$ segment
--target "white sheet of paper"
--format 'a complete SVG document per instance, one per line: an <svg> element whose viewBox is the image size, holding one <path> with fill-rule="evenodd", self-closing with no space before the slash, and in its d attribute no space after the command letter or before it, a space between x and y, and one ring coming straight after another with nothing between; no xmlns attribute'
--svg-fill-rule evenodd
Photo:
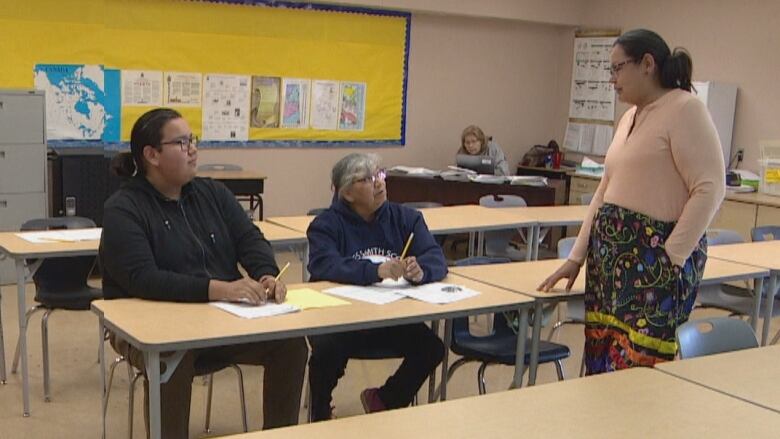
<svg viewBox="0 0 780 439"><path fill-rule="evenodd" d="M456 302L462 300L479 295L480 293L474 290L459 285L436 282L404 290L398 290L399 293L411 298L429 303L438 304L444 304Z"/></svg>
<svg viewBox="0 0 780 439"><path fill-rule="evenodd" d="M222 302L213 302L209 304L239 317L251 319L291 313L299 311L298 307L289 304L281 303L283 304L270 303L260 306L256 306L245 304L241 304Z"/></svg>
<svg viewBox="0 0 780 439"><path fill-rule="evenodd" d="M404 289L397 289L375 286L366 287L360 286L341 286L323 290L324 293L335 295L349 299L361 301L379 305L390 303L404 298L404 295L398 293Z"/></svg>
<svg viewBox="0 0 780 439"><path fill-rule="evenodd" d="M29 242L39 244L43 243L62 242L68 242L91 241L100 240L102 231L102 228L91 228L87 229L55 230L50 231L30 232L26 232L16 233L17 236Z"/></svg>

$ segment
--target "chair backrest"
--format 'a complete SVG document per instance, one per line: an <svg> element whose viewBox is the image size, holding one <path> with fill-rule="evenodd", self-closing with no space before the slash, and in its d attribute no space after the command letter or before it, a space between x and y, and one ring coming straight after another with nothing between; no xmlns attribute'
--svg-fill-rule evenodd
<svg viewBox="0 0 780 439"><path fill-rule="evenodd" d="M557 253L559 259L564 259L568 258L571 252L576 241L576 237L568 237L559 240L557 246Z"/></svg>
<svg viewBox="0 0 780 439"><path fill-rule="evenodd" d="M43 261L33 277L37 292L61 292L65 293L82 288L86 285L86 281L95 263L96 256L48 258ZM36 231L60 229L75 229L97 227L91 219L80 217L55 217L53 218L42 218L29 220L22 225L21 231Z"/></svg>
<svg viewBox="0 0 780 439"><path fill-rule="evenodd" d="M707 229L706 234L707 242L708 246L724 245L731 244L742 243L746 240L738 233L736 231L724 229Z"/></svg>
<svg viewBox="0 0 780 439"><path fill-rule="evenodd" d="M407 202L401 203L405 206L410 207L416 209L429 208L440 207L444 206L441 203L428 201L421 201L419 202Z"/></svg>
<svg viewBox="0 0 780 439"><path fill-rule="evenodd" d="M594 193L587 193L585 194L581 194L580 199L580 203L583 205L590 205L591 202L594 196Z"/></svg>
<svg viewBox="0 0 780 439"><path fill-rule="evenodd" d="M493 208L516 207L524 207L528 205L522 196L512 195L487 195L480 197L479 202L481 206Z"/></svg>
<svg viewBox="0 0 780 439"><path fill-rule="evenodd" d="M759 227L756 227L751 230L751 237L752 241L764 241L780 239L780 226L763 226Z"/></svg>
<svg viewBox="0 0 780 439"><path fill-rule="evenodd" d="M677 340L680 350L680 357L684 359L750 348L754 348L760 346L749 324L739 319L724 317L716 317L689 321L677 328L676 333Z"/></svg>
<svg viewBox="0 0 780 439"><path fill-rule="evenodd" d="M310 209L307 213L307 215L312 216L316 216L326 211L328 209L326 208L312 208L314 209Z"/></svg>
<svg viewBox="0 0 780 439"><path fill-rule="evenodd" d="M241 171L244 169L240 165L230 164L205 164L198 166L198 171Z"/></svg>

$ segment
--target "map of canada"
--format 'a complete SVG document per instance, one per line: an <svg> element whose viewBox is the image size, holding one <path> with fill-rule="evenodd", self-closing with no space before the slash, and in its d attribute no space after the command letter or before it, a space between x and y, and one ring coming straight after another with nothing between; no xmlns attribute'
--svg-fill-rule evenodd
<svg viewBox="0 0 780 439"><path fill-rule="evenodd" d="M98 65L37 64L34 70L35 89L46 91L46 110L47 138L55 139L101 140L109 119L116 117L107 113L106 106L105 78L103 67Z"/></svg>

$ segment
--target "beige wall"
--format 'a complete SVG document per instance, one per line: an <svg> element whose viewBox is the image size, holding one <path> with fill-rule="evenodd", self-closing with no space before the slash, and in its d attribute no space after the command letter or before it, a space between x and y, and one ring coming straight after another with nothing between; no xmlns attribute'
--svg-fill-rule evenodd
<svg viewBox="0 0 780 439"><path fill-rule="evenodd" d="M565 122L568 89L559 87L570 79L573 28L504 20L424 14L413 14L412 24L407 113L407 141L405 147L368 148L359 150L379 153L387 166L403 164L441 169L452 163L462 129L470 123L477 123L503 147L512 168L531 144L546 142L562 133ZM267 175L265 202L266 216L301 214L311 208L327 206L331 197L329 177L331 167L338 159L355 149L328 149L318 148L296 149L269 148L246 150L200 150L199 163L236 163Z"/></svg>
<svg viewBox="0 0 780 439"><path fill-rule="evenodd" d="M692 0L589 0L590 7L581 21L590 26L619 26L623 31L639 27L652 29L664 37L671 46L684 46L691 52L694 62L694 79L720 81L739 85L732 148L732 154L738 147L746 150L743 168L757 171L757 160L760 154L758 144L759 140L780 138L780 119L778 115L780 96L777 75L780 70L780 2L772 0L729 1L725 0L696 1Z"/></svg>

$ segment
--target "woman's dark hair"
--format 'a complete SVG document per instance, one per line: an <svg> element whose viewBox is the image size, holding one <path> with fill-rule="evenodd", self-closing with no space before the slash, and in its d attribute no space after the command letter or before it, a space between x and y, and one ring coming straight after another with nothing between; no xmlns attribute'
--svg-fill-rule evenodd
<svg viewBox="0 0 780 439"><path fill-rule="evenodd" d="M636 62L640 61L645 54L651 54L658 68L660 83L663 88L679 88L690 92L692 87L692 60L688 52L683 48L678 47L672 52L666 42L655 32L645 29L635 29L624 33L616 39L614 45L619 45L628 56Z"/></svg>
<svg viewBox="0 0 780 439"><path fill-rule="evenodd" d="M137 172L141 175L145 175L145 171L143 159L143 150L145 146L150 145L159 150L162 137L162 130L166 123L171 120L177 119L182 117L180 113L172 109L166 108L157 108L144 113L135 123L132 129L130 142L131 146L130 152L120 153L112 160L111 165L112 170L120 177L128 177L133 175Z"/></svg>

